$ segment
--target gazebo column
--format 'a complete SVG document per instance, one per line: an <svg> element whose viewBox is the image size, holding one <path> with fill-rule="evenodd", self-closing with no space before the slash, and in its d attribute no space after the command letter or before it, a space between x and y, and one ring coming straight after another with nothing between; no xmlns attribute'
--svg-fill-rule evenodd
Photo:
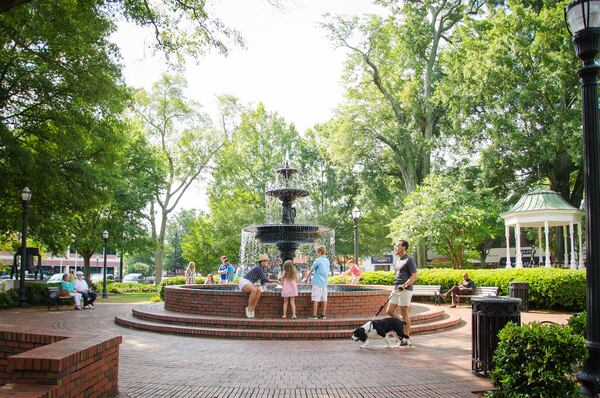
<svg viewBox="0 0 600 398"><path fill-rule="evenodd" d="M545 237L545 267L547 268L551 268L550 254L549 245L549 226L548 221L544 221Z"/></svg>
<svg viewBox="0 0 600 398"><path fill-rule="evenodd" d="M538 227L538 245L539 243L538 250L538 263L536 264L541 265L542 263L543 250L542 237L542 228L540 227Z"/></svg>
<svg viewBox="0 0 600 398"><path fill-rule="evenodd" d="M521 235L520 225L518 222L515 227L515 231L516 253L516 263L515 267L518 268L523 268L520 239Z"/></svg>
<svg viewBox="0 0 600 398"><path fill-rule="evenodd" d="M570 264L570 268L573 269L577 269L577 267L575 257L574 235L574 227L573 222L570 222L569 226L571 253Z"/></svg>
<svg viewBox="0 0 600 398"><path fill-rule="evenodd" d="M510 251L510 227L509 225L505 225L506 245L506 268L511 268Z"/></svg>
<svg viewBox="0 0 600 398"><path fill-rule="evenodd" d="M578 268L580 269L584 269L585 267L583 259L583 255L582 236L582 225L580 221L577 225L578 227L578 240L579 246L578 244L579 252L579 263Z"/></svg>
<svg viewBox="0 0 600 398"><path fill-rule="evenodd" d="M563 225L563 246L564 244L563 251L564 268L568 267L568 260L567 231L567 226L565 225Z"/></svg>

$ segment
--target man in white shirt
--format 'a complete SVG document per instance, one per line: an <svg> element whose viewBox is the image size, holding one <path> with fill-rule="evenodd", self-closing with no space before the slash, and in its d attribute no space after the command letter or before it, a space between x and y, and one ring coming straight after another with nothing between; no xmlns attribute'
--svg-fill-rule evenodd
<svg viewBox="0 0 600 398"><path fill-rule="evenodd" d="M84 309L95 309L93 304L97 297L97 294L90 289L87 283L83 278L83 272L79 271L76 274L76 279L73 283L75 290L83 296L84 302Z"/></svg>

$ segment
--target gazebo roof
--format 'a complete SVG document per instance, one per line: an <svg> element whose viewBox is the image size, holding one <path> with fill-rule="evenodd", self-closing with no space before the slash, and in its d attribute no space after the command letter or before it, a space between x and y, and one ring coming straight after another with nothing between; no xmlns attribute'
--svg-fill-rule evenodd
<svg viewBox="0 0 600 398"><path fill-rule="evenodd" d="M548 189L537 188L522 196L516 204L509 210L500 216L505 220L505 225L513 225L518 224L531 227L543 225L546 221L552 226L565 225L571 222L580 222L583 213L579 210L570 204L556 192Z"/></svg>
<svg viewBox="0 0 600 398"><path fill-rule="evenodd" d="M520 199L507 213L543 210L578 210L570 204L560 195L556 192L548 189L537 188L522 196Z"/></svg>

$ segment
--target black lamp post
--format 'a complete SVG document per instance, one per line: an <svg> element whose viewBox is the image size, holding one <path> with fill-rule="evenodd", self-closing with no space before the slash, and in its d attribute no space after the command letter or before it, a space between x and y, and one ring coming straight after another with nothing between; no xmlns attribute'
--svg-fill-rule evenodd
<svg viewBox="0 0 600 398"><path fill-rule="evenodd" d="M356 207L354 207L352 211L352 216L354 223L354 262L358 267L358 222L361 216L361 214L360 210Z"/></svg>
<svg viewBox="0 0 600 398"><path fill-rule="evenodd" d="M28 307L26 295L25 280L25 269L27 261L27 239L28 217L28 210L29 204L32 194L31 190L26 186L21 192L21 196L23 207L23 211L22 234L21 233L22 243L21 254L19 282L19 307L23 308Z"/></svg>
<svg viewBox="0 0 600 398"><path fill-rule="evenodd" d="M597 77L600 69L594 61L600 49L600 0L578 0L565 7L565 21L575 47L576 55L584 65L576 72L581 77L584 154L585 193L586 213L587 297L587 339L586 343L589 355L582 370L576 375L581 384L581 391L582 396L595 397L600 391L600 322L598 317L600 309L600 260L598 256L600 252L600 214L595 205L600 202L600 132L598 106Z"/></svg>
<svg viewBox="0 0 600 398"><path fill-rule="evenodd" d="M107 298L106 286L106 282L107 260L107 249L109 234L107 230L103 231L102 235L104 242L104 258L103 279L102 298Z"/></svg>

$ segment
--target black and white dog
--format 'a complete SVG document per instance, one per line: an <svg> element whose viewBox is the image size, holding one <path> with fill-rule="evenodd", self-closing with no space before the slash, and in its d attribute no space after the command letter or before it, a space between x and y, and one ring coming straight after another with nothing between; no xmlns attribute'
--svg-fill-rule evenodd
<svg viewBox="0 0 600 398"><path fill-rule="evenodd" d="M354 330L353 334L351 338L355 341L362 341L364 344L359 348L367 348L372 339L385 338L389 348L398 347L400 344L400 339L408 339L409 337L404 332L404 322L395 318L390 317L380 320L373 320ZM395 333L399 341L394 346L390 338Z"/></svg>

